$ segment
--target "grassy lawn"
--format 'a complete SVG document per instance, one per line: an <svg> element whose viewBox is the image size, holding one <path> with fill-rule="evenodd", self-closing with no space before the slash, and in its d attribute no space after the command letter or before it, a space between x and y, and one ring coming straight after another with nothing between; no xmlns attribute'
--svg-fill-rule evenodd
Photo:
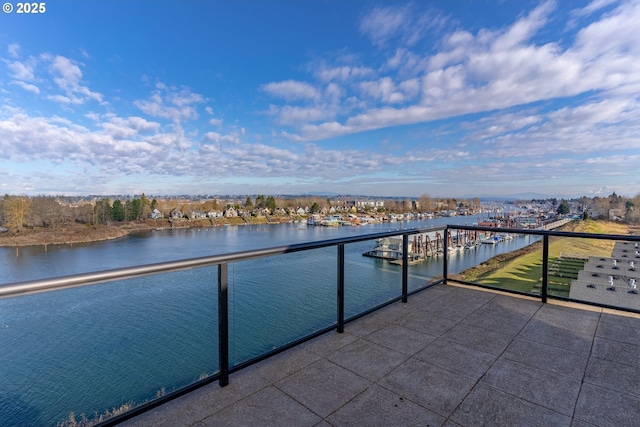
<svg viewBox="0 0 640 427"><path fill-rule="evenodd" d="M505 254L464 272L458 276L464 280L524 292L539 293L542 280L542 242L537 242L512 254ZM549 250L550 264L559 270L549 275L549 287L550 293L568 296L571 276L583 267L577 261L560 259L560 256L610 256L615 242L601 240L552 237L549 241ZM565 231L603 234L616 234L627 235L629 231L626 225L610 222L589 220L571 222L560 230Z"/></svg>

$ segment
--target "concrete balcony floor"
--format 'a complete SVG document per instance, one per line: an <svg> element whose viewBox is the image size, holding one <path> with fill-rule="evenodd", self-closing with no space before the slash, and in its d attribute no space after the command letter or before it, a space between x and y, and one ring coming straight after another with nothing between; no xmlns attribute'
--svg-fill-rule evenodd
<svg viewBox="0 0 640 427"><path fill-rule="evenodd" d="M393 426L593 426L640 426L640 319L600 309L570 307L450 285L439 285L409 297L408 304L396 303L347 325L343 334L332 332L230 376L230 384L223 388L214 383L125 422L125 426Z"/></svg>

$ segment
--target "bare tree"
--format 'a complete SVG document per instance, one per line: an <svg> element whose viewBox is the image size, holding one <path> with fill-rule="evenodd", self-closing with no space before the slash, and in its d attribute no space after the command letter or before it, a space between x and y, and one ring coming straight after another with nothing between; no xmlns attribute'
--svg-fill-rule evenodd
<svg viewBox="0 0 640 427"><path fill-rule="evenodd" d="M10 229L17 232L22 228L25 223L30 211L30 201L28 197L24 196L13 196L5 195L3 201L3 209L5 226Z"/></svg>
<svg viewBox="0 0 640 427"><path fill-rule="evenodd" d="M420 210L423 212L432 212L434 208L433 204L433 200L431 198L429 194L422 194L419 199L418 201L420 206Z"/></svg>
<svg viewBox="0 0 640 427"><path fill-rule="evenodd" d="M30 225L54 228L64 223L68 215L65 208L55 197L47 196L37 196L31 198L31 208L29 218Z"/></svg>

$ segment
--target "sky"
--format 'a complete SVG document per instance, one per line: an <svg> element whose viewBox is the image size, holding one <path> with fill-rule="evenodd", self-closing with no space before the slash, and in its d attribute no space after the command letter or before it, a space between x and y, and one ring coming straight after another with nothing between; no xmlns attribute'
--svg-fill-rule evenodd
<svg viewBox="0 0 640 427"><path fill-rule="evenodd" d="M527 195L571 197L617 194L633 196L640 191L640 0L548 1L341 1L325 0L301 1L56 0L44 3L41 13L19 14L15 2L11 13L0 13L0 193L34 195L140 194L155 195L204 194L302 194L314 192L375 196L473 197Z"/></svg>

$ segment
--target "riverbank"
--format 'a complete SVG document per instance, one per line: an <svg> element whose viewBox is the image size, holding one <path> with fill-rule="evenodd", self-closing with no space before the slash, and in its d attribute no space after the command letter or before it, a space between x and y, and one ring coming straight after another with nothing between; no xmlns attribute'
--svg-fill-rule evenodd
<svg viewBox="0 0 640 427"><path fill-rule="evenodd" d="M157 229L186 228L199 228L229 225L248 225L272 223L279 223L275 221L270 221L265 217L254 217L247 219L237 217L233 218L201 219L195 220L170 220L166 219L160 220L133 221L124 223L115 223L111 225L95 225L75 223L53 229L45 228L35 228L31 229L25 228L18 233L0 233L0 247L45 246L63 244L86 243L117 239L136 232L142 232Z"/></svg>

